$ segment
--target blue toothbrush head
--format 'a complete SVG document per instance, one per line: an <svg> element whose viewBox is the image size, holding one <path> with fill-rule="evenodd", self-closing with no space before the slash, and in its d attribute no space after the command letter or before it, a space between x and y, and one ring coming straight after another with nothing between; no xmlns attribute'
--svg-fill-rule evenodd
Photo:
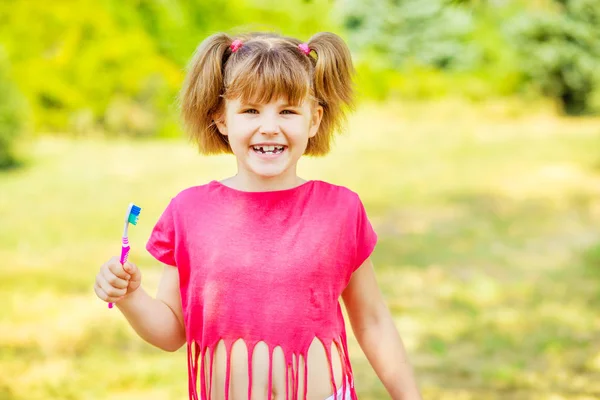
<svg viewBox="0 0 600 400"><path fill-rule="evenodd" d="M138 221L141 210L141 208L131 203L129 206L128 210L127 219L126 217L127 222L132 223L130 224L136 225Z"/></svg>

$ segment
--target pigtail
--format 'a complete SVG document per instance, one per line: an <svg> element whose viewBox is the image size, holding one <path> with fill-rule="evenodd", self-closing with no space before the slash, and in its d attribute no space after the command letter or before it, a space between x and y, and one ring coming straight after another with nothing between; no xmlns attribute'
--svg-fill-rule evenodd
<svg viewBox="0 0 600 400"><path fill-rule="evenodd" d="M230 46L233 40L227 34L219 33L211 36L204 40L196 50L188 66L188 71L180 95L180 104L183 123L192 140L197 143L201 153L208 154L214 154L231 151L225 137L220 134L213 120L214 114L221 111L223 102L221 97L224 85L223 78L223 66L231 54Z"/></svg>
<svg viewBox="0 0 600 400"><path fill-rule="evenodd" d="M306 154L327 154L331 137L334 132L342 129L344 124L346 111L353 108L353 79L354 70L349 48L338 35L327 32L321 32L313 36L307 43L310 50L316 54L316 60L314 68L314 89L315 95L325 110L319 132L309 143ZM318 135L322 132L327 134Z"/></svg>

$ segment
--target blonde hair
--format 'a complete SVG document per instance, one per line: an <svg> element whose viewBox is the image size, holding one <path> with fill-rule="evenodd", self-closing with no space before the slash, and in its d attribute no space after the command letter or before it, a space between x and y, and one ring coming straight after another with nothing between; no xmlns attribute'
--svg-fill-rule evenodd
<svg viewBox="0 0 600 400"><path fill-rule="evenodd" d="M226 137L221 135L213 120L215 116L224 111L224 99L240 98L244 101L263 103L282 97L292 104L298 104L307 99L315 99L323 108L323 116L317 134L309 140L305 155L323 155L328 154L334 133L341 130L345 121L346 111L352 107L353 98L352 76L354 72L350 52L344 41L333 33L323 32L314 35L307 43L311 51L307 56L298 46L302 42L297 39L270 33L253 33L231 37L224 33L215 34L205 39L198 47L189 65L185 81L180 94L180 103L183 123L192 140L197 144L201 153L208 154L232 153ZM230 46L235 39L242 41L242 47L233 52Z"/></svg>

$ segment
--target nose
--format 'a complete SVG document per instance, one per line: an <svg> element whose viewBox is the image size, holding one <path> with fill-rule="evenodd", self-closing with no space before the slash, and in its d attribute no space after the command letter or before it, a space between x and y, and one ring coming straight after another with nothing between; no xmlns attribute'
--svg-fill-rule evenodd
<svg viewBox="0 0 600 400"><path fill-rule="evenodd" d="M279 124L276 116L268 115L264 114L260 122L259 131L261 134L268 135L277 135L280 131Z"/></svg>

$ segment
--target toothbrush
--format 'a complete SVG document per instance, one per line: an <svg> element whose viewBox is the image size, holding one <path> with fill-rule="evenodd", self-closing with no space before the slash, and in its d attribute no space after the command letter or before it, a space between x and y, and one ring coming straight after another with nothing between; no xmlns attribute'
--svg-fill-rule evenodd
<svg viewBox="0 0 600 400"><path fill-rule="evenodd" d="M127 212L125 218L124 228L122 240L122 246L120 259L120 263L123 265L126 263L130 249L128 237L128 229L129 223L136 225L138 221L141 208L137 206L132 203L128 204ZM113 308L113 303L109 303L107 308Z"/></svg>

